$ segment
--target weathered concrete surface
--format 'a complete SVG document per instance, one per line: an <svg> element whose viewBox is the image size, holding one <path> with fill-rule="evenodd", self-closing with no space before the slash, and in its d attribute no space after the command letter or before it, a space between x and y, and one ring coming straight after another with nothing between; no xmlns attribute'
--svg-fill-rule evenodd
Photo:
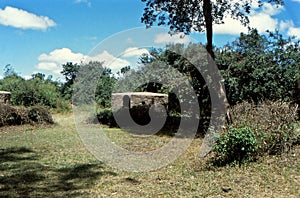
<svg viewBox="0 0 300 198"><path fill-rule="evenodd" d="M9 104L10 104L11 92L4 91L0 91L0 103Z"/></svg>
<svg viewBox="0 0 300 198"><path fill-rule="evenodd" d="M149 106L155 104L160 104L166 106L167 106L168 102L168 95L166 94L155 93L149 92L125 92L121 93L112 93L112 108L113 110L117 110L125 106L131 108L135 106L142 106L144 105Z"/></svg>

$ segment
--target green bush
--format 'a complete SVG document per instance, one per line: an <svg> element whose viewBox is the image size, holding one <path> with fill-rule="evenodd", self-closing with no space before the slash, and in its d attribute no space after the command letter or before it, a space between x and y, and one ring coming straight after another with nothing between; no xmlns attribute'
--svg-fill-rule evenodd
<svg viewBox="0 0 300 198"><path fill-rule="evenodd" d="M218 137L216 143L213 148L213 156L212 160L215 165L223 165L227 164L249 162L254 161L260 157L266 155L280 154L284 152L288 152L295 144L299 144L300 140L299 132L296 129L297 106L288 103L267 101L263 103L256 104L245 102L236 105L231 109L233 123L229 126L225 128L224 132Z"/></svg>
<svg viewBox="0 0 300 198"><path fill-rule="evenodd" d="M256 138L255 133L251 129L246 127L242 128L229 127L228 133L224 133L219 136L212 150L215 152L215 158L214 163L218 165L222 165L234 163L238 163L240 164L246 162L251 162L256 160L258 156L259 152L259 147Z"/></svg>
<svg viewBox="0 0 300 198"><path fill-rule="evenodd" d="M72 107L70 103L71 102L66 101L68 100L62 99L61 100L57 100L56 103L55 108L53 108L52 107L51 112L56 113L67 113L71 111Z"/></svg>
<svg viewBox="0 0 300 198"><path fill-rule="evenodd" d="M113 112L111 108L98 108L97 111L96 115L97 119L97 120L100 124L109 125L111 127L112 127L116 126L115 121L113 116Z"/></svg>
<svg viewBox="0 0 300 198"><path fill-rule="evenodd" d="M297 80L300 76L300 58L299 41L296 41L291 38L285 38L278 32L269 32L269 35L260 35L257 30L253 29L247 34L242 33L238 39L232 43L227 45L216 51L216 62L220 69L223 77L228 99L231 104L236 104L245 101L253 101L257 103L267 100L276 101L283 101L288 102L293 101L294 89Z"/></svg>
<svg viewBox="0 0 300 198"><path fill-rule="evenodd" d="M257 139L260 146L260 155L269 154L280 154L289 151L292 146L297 142L299 138L296 133L295 128L295 124L297 117L297 106L289 103L265 101L265 102L257 104L245 102L235 105L231 110L233 123L232 126L238 128L247 126L254 131Z"/></svg>
<svg viewBox="0 0 300 198"><path fill-rule="evenodd" d="M66 101L61 97L56 84L52 81L48 80L38 77L32 79L26 80L19 76L13 75L14 76L9 76L0 81L0 90L11 91L11 104L13 105L29 107L31 106L38 105L44 106L55 109L60 109L57 111L66 111L70 109Z"/></svg>

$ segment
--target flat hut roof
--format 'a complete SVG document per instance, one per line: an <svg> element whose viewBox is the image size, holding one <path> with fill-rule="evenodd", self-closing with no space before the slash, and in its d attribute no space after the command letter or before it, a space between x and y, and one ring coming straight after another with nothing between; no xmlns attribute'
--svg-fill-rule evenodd
<svg viewBox="0 0 300 198"><path fill-rule="evenodd" d="M0 94L5 95L10 95L11 93L12 92L4 91L0 91Z"/></svg>
<svg viewBox="0 0 300 198"><path fill-rule="evenodd" d="M166 94L157 93L149 92L122 92L118 93L112 93L112 95L126 95L130 96L134 95L143 96L141 95L148 96L158 96L162 97L165 96L169 96Z"/></svg>

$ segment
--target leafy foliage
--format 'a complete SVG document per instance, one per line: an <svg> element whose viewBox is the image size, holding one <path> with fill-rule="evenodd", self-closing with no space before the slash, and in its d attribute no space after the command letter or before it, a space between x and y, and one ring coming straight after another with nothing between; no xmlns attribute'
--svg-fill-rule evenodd
<svg viewBox="0 0 300 198"><path fill-rule="evenodd" d="M56 112L65 112L70 110L69 104L61 97L60 92L60 83L52 80L52 75L45 78L45 74L41 73L32 74L32 78L26 80L17 74L14 70L12 66L8 65L7 66L4 73L5 78L0 80L0 90L8 91L11 92L11 105L23 106L27 107L36 105L41 106L45 106L52 109L55 109Z"/></svg>
<svg viewBox="0 0 300 198"><path fill-rule="evenodd" d="M71 100L72 97L73 85L79 70L79 66L80 67L78 64L74 64L71 62L67 62L67 63L62 65L63 69L63 71L61 72L65 77L66 82L63 84L61 90L62 96L68 100Z"/></svg>
<svg viewBox="0 0 300 198"><path fill-rule="evenodd" d="M295 130L296 125L295 124L297 116L297 106L282 102L275 102L265 101L265 102L257 104L245 102L235 105L232 109L233 126L237 128L247 126L255 132L257 140L260 146L260 151L259 155L268 154L280 154L283 152L289 151L292 147L292 146L298 142L300 137L297 134Z"/></svg>
<svg viewBox="0 0 300 198"><path fill-rule="evenodd" d="M0 81L0 89L12 92L11 93L11 103L14 105L28 106L39 105L47 106L51 108L56 108L58 105L63 106L67 104L58 104L63 102L61 99L57 84L48 79L46 80L43 78L35 76L33 79L26 80L19 76L14 75L6 77Z"/></svg>
<svg viewBox="0 0 300 198"><path fill-rule="evenodd" d="M74 104L79 105L90 104L94 102L101 108L109 108L111 105L111 94L116 80L112 74L111 70L107 68L103 67L102 62L91 62L82 65L81 64L76 75L76 80L74 84L71 88L73 94L72 100Z"/></svg>
<svg viewBox="0 0 300 198"><path fill-rule="evenodd" d="M95 94L95 99L97 104L102 108L107 108L111 107L111 97L116 80L112 75L112 73L110 69L106 68L104 68L104 70L98 81Z"/></svg>
<svg viewBox="0 0 300 198"><path fill-rule="evenodd" d="M213 150L215 153L215 159L214 164L221 165L235 163L251 162L256 160L258 155L259 146L254 132L250 129L246 127L241 128L229 127L228 133L224 133L219 136L214 146Z"/></svg>
<svg viewBox="0 0 300 198"><path fill-rule="evenodd" d="M271 155L278 155L284 152L288 152L294 145L299 144L300 140L299 132L296 131L297 125L295 124L297 107L287 103L266 101L265 103L256 104L245 102L235 105L232 109L233 124L226 128L223 133L219 136L213 149L214 154L212 160L214 164L219 166L238 162L241 163L254 161L260 157L268 154Z"/></svg>
<svg viewBox="0 0 300 198"><path fill-rule="evenodd" d="M254 3L257 3L261 8L263 2L274 3L278 5L282 5L284 0L270 0L266 1L260 0L235 1L225 0L219 0L215 1L207 0L142 0L142 2L146 2L146 6L141 21L146 24L147 27L152 27L156 21L158 25L165 25L169 26L171 35L178 32L183 32L184 34L188 34L193 31L200 32L206 31L206 36L207 42L206 46L207 52L211 55L208 58L209 61L216 59L213 50L213 24L223 24L225 16L231 16L231 18L238 20L245 26L249 26L249 20L247 14L249 14Z"/></svg>
<svg viewBox="0 0 300 198"><path fill-rule="evenodd" d="M223 74L225 81L225 85L228 98L231 104L235 104L244 101L252 101L256 103L266 100L277 101L275 100L286 101L292 101L295 90L294 88L297 80L300 76L300 54L299 41L293 41L292 38L285 38L278 32L273 33L271 32L266 36L258 34L257 30L251 30L248 35L242 33L236 41L220 49L216 55L216 61Z"/></svg>
<svg viewBox="0 0 300 198"><path fill-rule="evenodd" d="M256 2L261 6L262 6L264 2L273 3L280 5L283 5L283 0L275 0L261 1L257 0L239 1L222 0L212 1L210 0L208 1L211 5L211 10L206 10L204 4L207 0L141 0L147 4L144 10L143 16L141 20L148 26L153 26L157 21L157 25L166 25L170 27L171 32L183 32L187 34L193 31L201 32L205 31L205 12L211 12L212 20L214 24L220 24L224 22L224 17L229 15L233 18L238 20L245 25L249 23L247 15L251 10L251 5Z"/></svg>

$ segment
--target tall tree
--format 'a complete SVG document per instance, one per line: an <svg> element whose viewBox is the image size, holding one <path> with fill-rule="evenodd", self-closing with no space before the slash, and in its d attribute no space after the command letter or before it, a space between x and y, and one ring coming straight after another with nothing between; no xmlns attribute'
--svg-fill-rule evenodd
<svg viewBox="0 0 300 198"><path fill-rule="evenodd" d="M70 100L71 100L72 95L73 87L74 82L77 75L80 67L78 64L74 64L71 62L67 62L67 63L62 65L63 69L63 71L61 72L65 77L66 82L63 85L61 89L61 92L64 98Z"/></svg>
<svg viewBox="0 0 300 198"><path fill-rule="evenodd" d="M248 26L249 24L249 20L248 15L254 5L262 6L264 2L266 2L278 5L283 5L284 1L282 0L140 0L147 3L141 20L147 27L151 27L157 22L158 25L165 25L169 26L171 34L182 32L188 34L193 31L200 32L206 31L207 42L206 47L212 58L214 59L213 46L213 24L220 24L224 23L224 17L230 15L234 19L239 20L243 25Z"/></svg>
<svg viewBox="0 0 300 198"><path fill-rule="evenodd" d="M245 26L249 25L249 20L247 16L250 12L252 7L255 3L261 6L265 2L282 5L284 0L215 0L145 0L140 0L147 3L141 20L147 27L151 27L157 22L158 25L165 25L169 26L171 34L182 32L188 34L193 31L200 32L206 31L206 36L207 42L206 47L208 54L208 67L213 63L215 56L213 50L213 24L220 24L224 22L224 16L230 15L233 19L237 19ZM219 91L223 95L223 99L226 106L227 122L230 122L230 114L229 110L230 108L224 89L220 83L215 89ZM197 74L200 78L201 74Z"/></svg>

